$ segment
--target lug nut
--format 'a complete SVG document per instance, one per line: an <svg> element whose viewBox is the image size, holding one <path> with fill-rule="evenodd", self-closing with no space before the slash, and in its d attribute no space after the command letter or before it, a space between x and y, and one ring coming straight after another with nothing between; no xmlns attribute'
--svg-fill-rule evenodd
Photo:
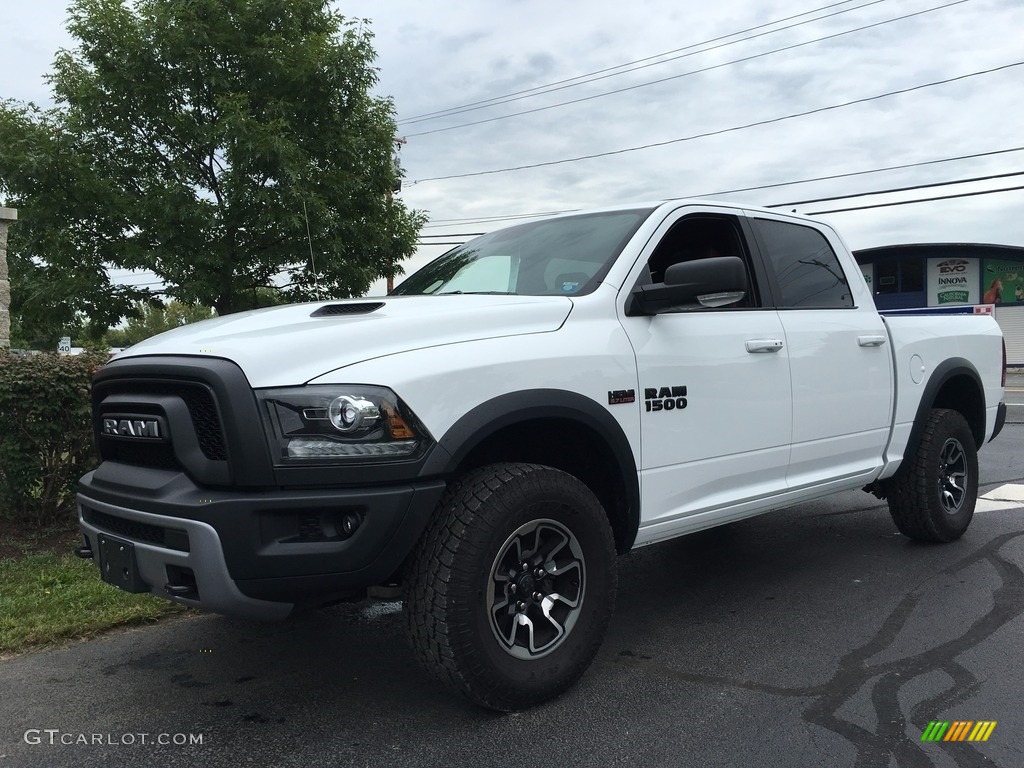
<svg viewBox="0 0 1024 768"><path fill-rule="evenodd" d="M537 591L533 593L533 599L538 602L543 598L543 594L539 591Z"/></svg>
<svg viewBox="0 0 1024 768"><path fill-rule="evenodd" d="M526 609L526 603L521 601L517 603L517 609L521 612L525 611Z"/></svg>
<svg viewBox="0 0 1024 768"><path fill-rule="evenodd" d="M542 567L538 567L533 574L537 578L543 578L546 574L545 570Z"/></svg>
<svg viewBox="0 0 1024 768"><path fill-rule="evenodd" d="M525 572L529 570L529 564L526 562L522 562L521 565L521 570Z"/></svg>

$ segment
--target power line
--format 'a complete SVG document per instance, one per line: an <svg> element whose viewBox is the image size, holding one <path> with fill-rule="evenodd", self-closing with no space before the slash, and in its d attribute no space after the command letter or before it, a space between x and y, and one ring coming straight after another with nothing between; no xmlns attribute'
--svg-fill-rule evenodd
<svg viewBox="0 0 1024 768"><path fill-rule="evenodd" d="M802 215L813 216L868 210L963 198L977 196L1024 190L1024 185L996 189L967 192L932 197L872 204L827 210L806 212ZM865 193L852 194L848 196L832 198L836 200L899 191L894 189ZM449 245L453 246L464 245L465 241L460 242L417 244L421 245ZM965 183L963 182L945 182L932 185L924 185L920 188L930 186L941 186L952 183ZM764 207L772 208L780 206L777 204Z"/></svg>
<svg viewBox="0 0 1024 768"><path fill-rule="evenodd" d="M1024 151L1024 146L1011 148L918 162L883 167L874 169L821 176L785 182L774 183L696 195L696 197L711 197L742 192L756 191L819 181L832 180L895 170L899 170L968 159L973 159L1015 152Z"/></svg>
<svg viewBox="0 0 1024 768"><path fill-rule="evenodd" d="M872 0L857 6L794 24L707 48L701 48L734 37L769 27L846 4L852 0L843 1L765 23L651 56L546 84L470 103L400 119L397 124L412 124L452 116L538 96L659 65L687 57L812 23L880 3L887 0ZM693 51L694 47L702 50ZM667 59L661 57L673 56Z"/></svg>
<svg viewBox="0 0 1024 768"><path fill-rule="evenodd" d="M876 209L963 198L1008 192L1024 190L1024 185L1015 186L989 190L976 191L908 200L879 203L826 210L806 212L802 215L815 216ZM420 242L416 245L444 245L455 246L464 245L465 241L459 242L431 243L424 244ZM899 191L894 189L874 192L849 195L850 198L873 194L883 194L890 192ZM948 183L964 183L962 182L947 182L928 186L941 186ZM765 207L778 207L778 204ZM845 198L837 197L836 200Z"/></svg>
<svg viewBox="0 0 1024 768"><path fill-rule="evenodd" d="M688 198L711 198L731 194L777 188L815 182L839 179L946 163L964 160L995 156L1010 153L1024 151L1024 146L989 151L862 170L738 188L684 196ZM431 223L422 229L446 227L455 224L465 225L491 223L556 215L575 212L580 209L566 209L529 213L445 219L431 219ZM421 237L444 237L450 235L421 235Z"/></svg>
<svg viewBox="0 0 1024 768"><path fill-rule="evenodd" d="M826 202L929 188L933 188L992 179L1024 175L1024 172L1011 173L953 181L939 182L915 186L885 189L790 203L768 204L764 208L775 208L795 206L817 202ZM873 209L968 197L1020 190L1024 189L1024 185L996 189L959 193L943 196L873 204L829 210L809 212L803 215L812 216ZM444 242L417 243L418 246L433 245L443 245L456 246L465 244L465 240L464 241ZM452 237L462 237L453 233Z"/></svg>
<svg viewBox="0 0 1024 768"><path fill-rule="evenodd" d="M701 198L710 198L737 193L764 190L815 182L833 180L898 170L902 170L970 159L974 159L1024 151L1024 146L1008 148L882 167L772 183L688 195L666 199ZM471 224L499 222L530 218L537 218L575 212L578 208L515 214L510 214L442 219L432 219L422 229L441 228L454 224ZM451 235L440 234L438 235L421 235L421 237L443 237Z"/></svg>
<svg viewBox="0 0 1024 768"><path fill-rule="evenodd" d="M778 208L841 200L892 193L948 186L1020 176L1024 175L1024 171L1019 171L955 180L892 188L883 190L856 193L798 201L772 204L764 207L771 208Z"/></svg>
<svg viewBox="0 0 1024 768"><path fill-rule="evenodd" d="M996 189L967 192L909 200L897 201L810 212L803 214L809 216L824 215L923 203L1024 190L1024 185ZM847 199L921 189L939 187L993 179L1024 175L1023 171L975 178L871 191L820 199L766 205L765 208L776 208L818 202ZM416 242L417 247L430 246L457 246L464 245L466 241ZM166 284L162 281L138 284L121 284L127 287L138 288ZM477 236L482 233L454 233L446 235L437 235L432 237L470 237ZM506 218L522 218L530 215L523 214Z"/></svg>
<svg viewBox="0 0 1024 768"><path fill-rule="evenodd" d="M753 122L746 124L638 146L570 158L482 171L425 178L413 183L419 183L473 177L559 165L655 148L777 123L878 100L985 75L1021 66L1024 60L1013 63L902 89L782 116Z"/></svg>
<svg viewBox="0 0 1024 768"><path fill-rule="evenodd" d="M1008 192L1013 191L1024 190L1024 185L990 190L985 190L910 200L871 204L869 205L829 210L808 212L804 215L822 215L838 213L873 209L953 199Z"/></svg>
<svg viewBox="0 0 1024 768"><path fill-rule="evenodd" d="M745 63L783 52L788 51L914 17L964 3L970 0L954 0L942 5L856 28L744 57L651 81L554 104L446 127L405 134L409 138L454 130L544 111L606 97L703 73L741 63Z"/></svg>
<svg viewBox="0 0 1024 768"><path fill-rule="evenodd" d="M779 208L871 196L965 184L1011 177L1024 176L1024 171L1012 172L908 186L894 187L827 197L764 205L765 208ZM903 201L895 203L881 203L860 208L850 208L841 210L858 210L933 200L949 199L987 193L988 190L976 193L962 193L946 197L939 197L922 200ZM1015 150L1001 150L989 153L983 153L927 162L932 163L961 159L968 157L983 156L1024 149L1022 147ZM476 236L480 233L447 233L428 237L469 237ZM863 174L898 168L927 164L928 163L916 163L905 166L893 166L888 168L857 172ZM496 220L526 218L531 214L521 214L501 218L495 217ZM780 183L766 186L784 186L788 184L799 184L803 181ZM573 210L549 212L549 215L574 212ZM1013 191L1019 187L1011 187L993 191ZM858 174L841 174L832 177L821 178L835 178ZM418 243L422 245L430 245L439 243ZM685 198L669 198L670 201ZM838 211L828 211L822 213L832 213Z"/></svg>

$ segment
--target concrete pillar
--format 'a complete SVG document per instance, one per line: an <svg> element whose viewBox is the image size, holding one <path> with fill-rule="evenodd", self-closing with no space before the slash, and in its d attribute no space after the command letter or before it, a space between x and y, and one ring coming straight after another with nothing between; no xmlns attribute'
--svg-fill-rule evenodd
<svg viewBox="0 0 1024 768"><path fill-rule="evenodd" d="M8 348L10 344L10 317L9 310L11 302L11 298L7 256L7 229L17 218L17 209L0 207L0 348Z"/></svg>

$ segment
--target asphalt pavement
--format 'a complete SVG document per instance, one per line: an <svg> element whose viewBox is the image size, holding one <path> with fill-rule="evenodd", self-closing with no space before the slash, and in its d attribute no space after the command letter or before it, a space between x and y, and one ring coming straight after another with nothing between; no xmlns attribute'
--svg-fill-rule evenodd
<svg viewBox="0 0 1024 768"><path fill-rule="evenodd" d="M882 502L856 491L636 551L620 560L620 590L613 624L595 663L578 685L556 701L516 715L485 712L445 693L419 671L405 645L398 602L347 604L268 626L200 614L0 662L0 768L28 766L442 766L850 766L1024 766L1024 662L1024 529L1021 504L1006 500L1024 485L1024 426L1012 424L982 452L983 501L967 535L951 545L919 545L897 535ZM986 742L921 742L931 721L996 721Z"/></svg>

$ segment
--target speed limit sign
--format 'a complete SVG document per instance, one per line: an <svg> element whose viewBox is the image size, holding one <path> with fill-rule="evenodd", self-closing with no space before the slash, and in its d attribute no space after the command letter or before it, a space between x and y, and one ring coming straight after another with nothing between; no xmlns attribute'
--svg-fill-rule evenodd
<svg viewBox="0 0 1024 768"><path fill-rule="evenodd" d="M71 352L71 337L65 336L60 339L57 349L58 353L67 354Z"/></svg>

